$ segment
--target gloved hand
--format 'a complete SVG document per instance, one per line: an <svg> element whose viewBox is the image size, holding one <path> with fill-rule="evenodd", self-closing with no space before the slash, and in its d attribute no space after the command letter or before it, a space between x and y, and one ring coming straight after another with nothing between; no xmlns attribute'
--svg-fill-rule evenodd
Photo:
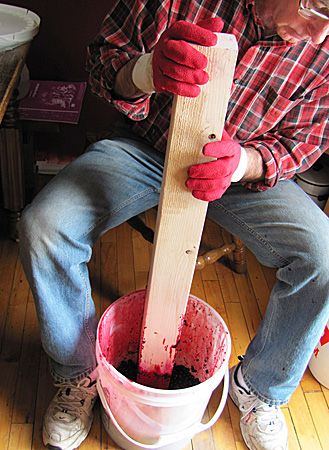
<svg viewBox="0 0 329 450"><path fill-rule="evenodd" d="M154 49L152 63L154 88L158 92L170 92L174 94L191 97L199 96L200 90L199 86L207 83L209 77L205 69L207 65L207 57L188 44L192 43L204 46L214 46L217 41L217 37L213 32L220 32L223 27L223 21L219 18L212 18L193 24L182 20L175 23L162 34Z"/></svg>
<svg viewBox="0 0 329 450"><path fill-rule="evenodd" d="M191 166L188 170L188 178L186 182L187 188L191 190L194 197L206 201L212 201L221 198L231 183L231 181L239 181L238 179L232 180L232 177L239 165L242 149L240 145L235 141L231 139L227 132L224 129L222 140L208 143L203 148L203 155L217 158L216 160L198 164ZM246 161L243 161L244 171L246 167ZM244 172L243 170L241 177L242 178Z"/></svg>

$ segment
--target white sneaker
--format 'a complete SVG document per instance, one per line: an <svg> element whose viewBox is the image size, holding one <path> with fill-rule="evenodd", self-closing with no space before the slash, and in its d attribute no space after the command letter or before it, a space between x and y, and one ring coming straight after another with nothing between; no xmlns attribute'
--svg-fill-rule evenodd
<svg viewBox="0 0 329 450"><path fill-rule="evenodd" d="M78 448L79 446L87 436L91 428L93 417L93 407L97 398L96 380L89 376L81 381L77 384L67 383L61 383L54 385L60 388L57 393L49 405L44 417L43 428L43 441L44 445L51 449L62 450L72 450Z"/></svg>
<svg viewBox="0 0 329 450"><path fill-rule="evenodd" d="M245 387L239 383L238 376L243 380L240 369L240 364L230 369L230 381L229 394L233 401L239 409L241 413L240 424L242 435L247 446L251 450L288 450L288 432L284 416L281 410L278 406L270 406L260 400Z"/></svg>

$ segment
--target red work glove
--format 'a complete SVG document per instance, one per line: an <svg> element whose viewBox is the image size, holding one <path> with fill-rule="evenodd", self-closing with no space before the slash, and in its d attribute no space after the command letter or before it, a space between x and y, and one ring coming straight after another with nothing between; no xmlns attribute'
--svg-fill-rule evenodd
<svg viewBox="0 0 329 450"><path fill-rule="evenodd" d="M188 179L186 183L187 188L191 190L194 197L206 201L212 201L221 198L232 182L232 177L239 164L241 155L241 149L240 145L229 137L228 133L224 129L222 140L208 143L203 148L203 155L217 158L216 160L191 166L188 170Z"/></svg>
<svg viewBox="0 0 329 450"><path fill-rule="evenodd" d="M207 57L188 44L192 43L204 46L214 46L217 42L217 37L213 32L220 32L223 27L223 21L219 18L212 18L193 24L182 20L175 23L162 34L154 49L152 63L154 88L158 92L170 92L174 94L191 97L195 97L199 95L200 91L199 85L207 84L208 79L208 75L204 70L207 65Z"/></svg>

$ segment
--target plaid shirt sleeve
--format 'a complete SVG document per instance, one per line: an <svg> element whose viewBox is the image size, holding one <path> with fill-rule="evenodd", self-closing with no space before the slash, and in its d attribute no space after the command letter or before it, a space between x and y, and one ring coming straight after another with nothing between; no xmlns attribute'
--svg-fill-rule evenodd
<svg viewBox="0 0 329 450"><path fill-rule="evenodd" d="M166 23L166 15L161 8L154 12L150 10L152 2L127 0L112 1L112 6L104 20L100 31L93 42L87 47L87 61L86 68L89 73L89 82L92 92L102 97L111 103L121 112L132 120L142 120L146 118L149 112L149 104L150 96L148 95L132 100L117 98L113 90L116 74L128 61L149 51L154 46L160 32Z"/></svg>
<svg viewBox="0 0 329 450"><path fill-rule="evenodd" d="M272 187L277 184L279 180L290 179L298 172L302 172L310 168L313 164L329 147L329 123L328 119L329 97L329 86L326 80L322 84L308 94L290 110L278 124L271 130L265 133L257 139L249 141L245 145L249 147L254 147L261 153L265 167L265 177L264 181L256 183L247 183L245 186L253 190L264 190Z"/></svg>

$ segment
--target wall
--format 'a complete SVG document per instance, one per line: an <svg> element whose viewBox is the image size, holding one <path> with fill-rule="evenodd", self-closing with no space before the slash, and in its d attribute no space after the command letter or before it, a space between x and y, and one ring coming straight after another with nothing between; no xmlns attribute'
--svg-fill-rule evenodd
<svg viewBox="0 0 329 450"><path fill-rule="evenodd" d="M51 1L47 0L6 0L5 3L30 9L40 16L41 20L40 32L35 38L31 47L27 62L32 79L61 80L79 81L87 80L88 75L85 68L86 47L96 34L108 10L111 0L80 0L76 1L64 0ZM92 131L107 130L119 114L110 105L93 95L87 90L80 121L79 126L64 126L63 129L70 146L75 145L80 148L84 142L86 131Z"/></svg>

